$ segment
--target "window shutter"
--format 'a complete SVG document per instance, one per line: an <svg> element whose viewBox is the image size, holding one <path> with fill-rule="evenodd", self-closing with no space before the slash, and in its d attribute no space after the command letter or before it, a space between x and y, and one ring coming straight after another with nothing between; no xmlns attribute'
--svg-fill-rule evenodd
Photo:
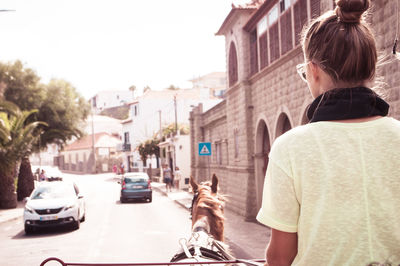
<svg viewBox="0 0 400 266"><path fill-rule="evenodd" d="M260 68L262 69L268 65L268 48L267 43L268 45L267 38L267 32L264 33L264 34L259 37L260 53Z"/></svg>
<svg viewBox="0 0 400 266"><path fill-rule="evenodd" d="M255 29L254 31L250 33L250 74L252 75L258 72L258 61L257 42L257 32Z"/></svg>
<svg viewBox="0 0 400 266"><path fill-rule="evenodd" d="M275 24L271 26L269 31L270 49L270 56L271 62L272 62L279 58L279 34L278 23L275 23Z"/></svg>
<svg viewBox="0 0 400 266"><path fill-rule="evenodd" d="M300 35L303 28L303 27L307 21L307 1L305 0L300 0L295 3L294 8L294 18L295 38L295 45L299 44L300 40Z"/></svg>
<svg viewBox="0 0 400 266"><path fill-rule="evenodd" d="M310 0L311 12L311 17L314 18L320 16L321 11L320 8L320 0Z"/></svg>
<svg viewBox="0 0 400 266"><path fill-rule="evenodd" d="M231 86L235 84L238 80L238 74L237 55L235 46L233 42L232 41L230 46L229 53L229 86Z"/></svg>
<svg viewBox="0 0 400 266"><path fill-rule="evenodd" d="M286 11L281 17L280 29L281 31L281 39L282 55L284 54L293 48L292 41L292 27L291 14L291 10Z"/></svg>

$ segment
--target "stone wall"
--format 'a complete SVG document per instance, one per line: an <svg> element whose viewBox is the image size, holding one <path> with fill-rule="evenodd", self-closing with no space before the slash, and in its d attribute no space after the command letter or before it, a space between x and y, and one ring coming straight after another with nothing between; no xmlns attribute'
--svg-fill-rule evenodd
<svg viewBox="0 0 400 266"><path fill-rule="evenodd" d="M299 44L263 69L252 75L250 71L250 34L242 29L251 16L249 12L240 13L233 19L229 18L230 28L224 33L226 40L226 55L230 55L229 50L232 41L237 49L238 67L238 82L228 88L226 95L226 100L203 114L201 106L192 109L191 118L192 174L199 180L205 180L208 173L216 173L220 180L221 191L228 196L227 208L243 216L248 220L254 219L260 206L265 172L265 166L268 162L266 155L275 139L289 129L308 122L305 114L307 106L312 100L306 83L301 80L296 71L296 65L305 61ZM378 74L384 78L383 87L383 92L391 106L389 115L400 118L400 81L399 60L394 60L394 56L390 55L396 33L397 13L396 1L390 0L375 0L371 9L374 15L368 17L376 36L378 49L387 56L378 70ZM210 166L205 158L199 158L196 144L201 141L208 141L213 143L213 154L218 143L223 148L222 161L218 162L215 153L210 159ZM320 12L325 12L333 7L333 0L320 0ZM318 0L310 0L310 2L317 4ZM227 66L229 66L229 61L227 56ZM266 149L259 146L265 145Z"/></svg>

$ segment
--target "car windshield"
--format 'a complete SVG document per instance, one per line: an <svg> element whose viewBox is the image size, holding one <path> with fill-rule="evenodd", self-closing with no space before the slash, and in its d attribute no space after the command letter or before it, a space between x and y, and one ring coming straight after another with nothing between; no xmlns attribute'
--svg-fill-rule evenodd
<svg viewBox="0 0 400 266"><path fill-rule="evenodd" d="M131 177L127 177L123 180L125 180L125 183L140 183L147 182L148 178L143 176L133 176Z"/></svg>
<svg viewBox="0 0 400 266"><path fill-rule="evenodd" d="M69 197L74 195L74 190L72 186L68 185L56 185L52 186L43 186L39 187L33 192L32 199L43 199L58 198Z"/></svg>

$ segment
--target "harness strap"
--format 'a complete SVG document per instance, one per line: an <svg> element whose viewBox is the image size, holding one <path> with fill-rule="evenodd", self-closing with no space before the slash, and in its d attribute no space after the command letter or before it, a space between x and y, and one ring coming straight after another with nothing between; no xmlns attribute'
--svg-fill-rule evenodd
<svg viewBox="0 0 400 266"><path fill-rule="evenodd" d="M187 243L186 239L180 239L180 241L179 242L184 252L184 253L188 259L189 258L193 256L192 255L189 251L188 246L187 248Z"/></svg>
<svg viewBox="0 0 400 266"><path fill-rule="evenodd" d="M235 260L236 258L231 255L230 254L226 252L226 248L223 245L225 244L221 242L216 240L213 240L213 246L215 246L225 259L230 260Z"/></svg>
<svg viewBox="0 0 400 266"><path fill-rule="evenodd" d="M195 254L195 256L199 256L198 257L202 256L202 254L200 250L200 247L198 246L194 246Z"/></svg>
<svg viewBox="0 0 400 266"><path fill-rule="evenodd" d="M201 253L201 256L197 256L195 252L196 252L194 247L192 247L188 249L189 253L189 256L186 255L185 252L182 252L175 255L171 260L171 262L175 262L188 258L192 258L197 259L201 257L204 258L213 259L218 261L222 261L227 259L226 257L218 252L205 248L201 247L199 248Z"/></svg>

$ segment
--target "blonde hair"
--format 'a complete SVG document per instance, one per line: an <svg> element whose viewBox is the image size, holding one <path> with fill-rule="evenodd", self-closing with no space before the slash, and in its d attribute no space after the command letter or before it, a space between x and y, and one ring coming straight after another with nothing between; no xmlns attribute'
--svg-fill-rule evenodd
<svg viewBox="0 0 400 266"><path fill-rule="evenodd" d="M341 81L355 83L373 79L375 75L377 60L377 51L374 37L368 25L363 16L364 12L367 11L370 5L370 0L336 0L337 7L332 11L327 12L316 19L303 31L302 38L303 51L307 61L311 61L317 64L335 81Z"/></svg>

